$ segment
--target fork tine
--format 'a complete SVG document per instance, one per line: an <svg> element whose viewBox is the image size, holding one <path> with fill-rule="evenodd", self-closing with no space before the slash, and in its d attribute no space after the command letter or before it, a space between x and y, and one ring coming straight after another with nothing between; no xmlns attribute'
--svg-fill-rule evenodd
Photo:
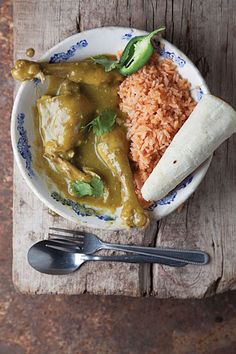
<svg viewBox="0 0 236 354"><path fill-rule="evenodd" d="M67 252L74 253L74 250L72 249L60 246L53 245L49 244L46 244L46 247L62 251Z"/></svg>
<svg viewBox="0 0 236 354"><path fill-rule="evenodd" d="M80 245L84 244L82 243L78 241L79 242L74 242L69 240L54 238L50 238L52 239L48 239L50 240L48 241L55 242L66 245L66 246L70 246L82 248L81 247ZM50 237L50 234L49 235Z"/></svg>
<svg viewBox="0 0 236 354"><path fill-rule="evenodd" d="M62 241L63 240L49 240L51 239L47 240L46 245L48 247L50 246L61 247L65 250L66 250L74 252L81 252L81 249L79 245L72 244L72 245Z"/></svg>
<svg viewBox="0 0 236 354"><path fill-rule="evenodd" d="M54 233L49 233L48 236L52 238L59 238L57 239L62 238L60 239L76 242L82 242L84 237L82 235L81 237L77 236L72 237L65 235L58 234Z"/></svg>
<svg viewBox="0 0 236 354"><path fill-rule="evenodd" d="M76 230L71 230L60 228L54 227L50 227L49 229L54 231L63 232L75 235L75 236L79 236L84 237L86 233Z"/></svg>

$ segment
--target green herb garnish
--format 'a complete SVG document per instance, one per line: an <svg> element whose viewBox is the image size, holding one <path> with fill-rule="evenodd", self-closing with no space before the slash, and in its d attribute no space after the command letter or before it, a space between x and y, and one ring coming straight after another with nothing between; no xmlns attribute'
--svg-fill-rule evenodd
<svg viewBox="0 0 236 354"><path fill-rule="evenodd" d="M92 57L91 58L95 64L99 64L104 66L105 71L108 72L118 67L119 63L119 61L117 60L112 60L107 58L107 57L103 55L100 55Z"/></svg>
<svg viewBox="0 0 236 354"><path fill-rule="evenodd" d="M78 180L74 181L70 183L70 187L73 193L81 197L90 196L100 197L103 195L104 191L104 184L102 180L95 176L92 178L90 182L85 182Z"/></svg>
<svg viewBox="0 0 236 354"><path fill-rule="evenodd" d="M92 188L93 192L92 196L93 195L97 197L101 197L103 195L104 191L104 184L101 179L100 179L97 177L93 177L90 183L90 184Z"/></svg>
<svg viewBox="0 0 236 354"><path fill-rule="evenodd" d="M91 185L89 183L78 180L70 183L70 186L73 193L80 196L81 197L88 196L92 196L93 192Z"/></svg>
<svg viewBox="0 0 236 354"><path fill-rule="evenodd" d="M83 129L87 128L92 129L93 133L98 136L99 136L112 130L116 120L116 114L114 111L110 110L106 110L96 117L89 123L85 126L84 125Z"/></svg>

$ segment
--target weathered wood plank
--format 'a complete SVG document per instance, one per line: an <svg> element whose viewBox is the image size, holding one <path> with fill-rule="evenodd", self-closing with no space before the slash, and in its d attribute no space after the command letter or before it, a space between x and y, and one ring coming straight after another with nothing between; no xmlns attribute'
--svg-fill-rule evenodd
<svg viewBox="0 0 236 354"><path fill-rule="evenodd" d="M58 293L75 294L87 292L95 294L121 294L133 296L138 296L149 292L150 282L150 265L133 265L118 263L89 263L83 266L80 271L68 276L53 276L40 274L32 269L27 263L26 255L30 246L35 242L46 237L49 225L59 226L71 229L75 228L75 224L68 222L62 218L56 218L49 215L48 210L31 192L25 184L16 166L14 176L14 211L13 262L13 281L17 288L24 293ZM82 15L78 16L77 1L55 1L51 2L45 1L23 1L17 0L14 4L14 23L15 27L14 38L14 58L23 57L26 48L34 46L38 57L52 46L78 30L87 28L78 20L83 18L86 27L88 20L92 28L105 23L107 18L111 20L109 14L115 12L116 2L109 3L110 12L99 16L95 16L96 8L96 3L90 2L91 6L88 6L88 2L80 2L79 7ZM145 231L136 231L108 232L97 230L90 230L97 234L105 241L121 242L126 243L150 244L151 240L155 236L156 224L154 223ZM129 18L127 14L127 24Z"/></svg>
<svg viewBox="0 0 236 354"><path fill-rule="evenodd" d="M170 269L155 265L151 273L149 267L112 264L110 268L105 264L87 264L78 272L70 276L60 277L45 276L35 272L26 263L26 251L33 242L44 237L49 225L59 225L71 228L75 226L61 218L56 219L49 215L47 209L36 199L25 185L16 168L14 179L14 199L13 278L16 285L21 291L31 293L81 293L87 291L98 294L121 294L138 296L145 292L161 297L202 297L231 288L236 287L235 278L236 269L235 258L236 247L235 228L236 186L235 181L236 171L236 163L234 159L235 137L218 149L206 178L198 190L189 200L181 212L173 214L161 222L156 238L156 245L184 247L198 247L208 251L213 260L209 266L200 268L189 266L182 269ZM15 57L23 57L26 47L34 47L38 57L46 50L59 41L76 32L91 28L110 25L127 26L150 30L166 23L166 38L175 44L193 60L205 77L211 91L235 105L236 98L232 91L235 84L235 72L234 57L236 53L234 40L235 26L235 0L224 1L214 0L195 2L188 0L145 1L137 0L117 1L113 0L77 1L72 0L36 1L15 0L14 7L15 47ZM96 232L106 240L149 244L155 233L155 223L145 234L133 232L107 233ZM154 279L149 279L152 272Z"/></svg>
<svg viewBox="0 0 236 354"><path fill-rule="evenodd" d="M202 297L227 290L236 288L236 216L235 212L236 204L236 163L235 156L236 138L232 137L215 152L213 161L205 179L199 188L186 204L181 214L173 214L161 222L157 238L156 245L198 247L208 251L212 259L208 266L200 268L190 266L180 270L154 267L153 293L159 297ZM233 88L236 84L235 65L236 46L234 38L236 18L235 1L208 1L199 2L189 1L167 1L168 10L166 18L167 36L193 60L205 77L211 91L236 106L236 98Z"/></svg>
<svg viewBox="0 0 236 354"><path fill-rule="evenodd" d="M79 272L64 276L52 276L39 273L29 266L26 258L28 250L32 244L42 239L47 237L48 227L51 226L74 229L76 225L60 217L55 217L50 214L45 206L40 202L36 198L25 184L17 168L15 168L14 177L15 182L14 187L14 216L13 259L13 280L15 285L21 292L26 293L40 294L45 293L55 293L78 294L86 292L96 294L121 294L133 296L139 296L145 293L149 292L150 282L149 276L151 268L147 265L142 265L119 263L114 263L90 262L84 265ZM141 244L143 243L148 245L151 241L151 237L155 234L155 223L144 232L133 231L131 232L110 232L98 230L91 230L86 228L87 232L91 231L94 232L105 241L110 242L136 243ZM80 226L81 231L86 229Z"/></svg>

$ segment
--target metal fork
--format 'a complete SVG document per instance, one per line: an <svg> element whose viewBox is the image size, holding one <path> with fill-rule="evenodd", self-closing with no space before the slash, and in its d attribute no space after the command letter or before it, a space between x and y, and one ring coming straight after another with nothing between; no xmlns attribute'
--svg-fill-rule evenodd
<svg viewBox="0 0 236 354"><path fill-rule="evenodd" d="M99 239L96 235L75 230L70 230L59 228L52 227L49 229L58 233L50 232L48 236L51 239L56 239L60 243L62 247L64 246L67 251L71 252L75 251L80 252L87 254L92 254L99 250L114 250L132 253L141 255L145 256L149 256L156 257L168 260L177 261L182 261L188 264L199 265L206 265L209 261L209 255L203 251L197 250L184 250L168 248L147 247L137 246L118 244L106 243Z"/></svg>

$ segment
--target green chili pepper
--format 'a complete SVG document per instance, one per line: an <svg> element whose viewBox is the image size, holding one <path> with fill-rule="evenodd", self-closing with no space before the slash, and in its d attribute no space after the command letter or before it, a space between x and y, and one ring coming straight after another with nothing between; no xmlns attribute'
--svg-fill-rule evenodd
<svg viewBox="0 0 236 354"><path fill-rule="evenodd" d="M145 65L151 56L154 50L152 45L151 40L158 32L163 31L166 27L162 27L144 36L138 36L131 39L125 48L120 60L119 65L120 68L119 71L122 75L127 76L132 74L137 71Z"/></svg>

